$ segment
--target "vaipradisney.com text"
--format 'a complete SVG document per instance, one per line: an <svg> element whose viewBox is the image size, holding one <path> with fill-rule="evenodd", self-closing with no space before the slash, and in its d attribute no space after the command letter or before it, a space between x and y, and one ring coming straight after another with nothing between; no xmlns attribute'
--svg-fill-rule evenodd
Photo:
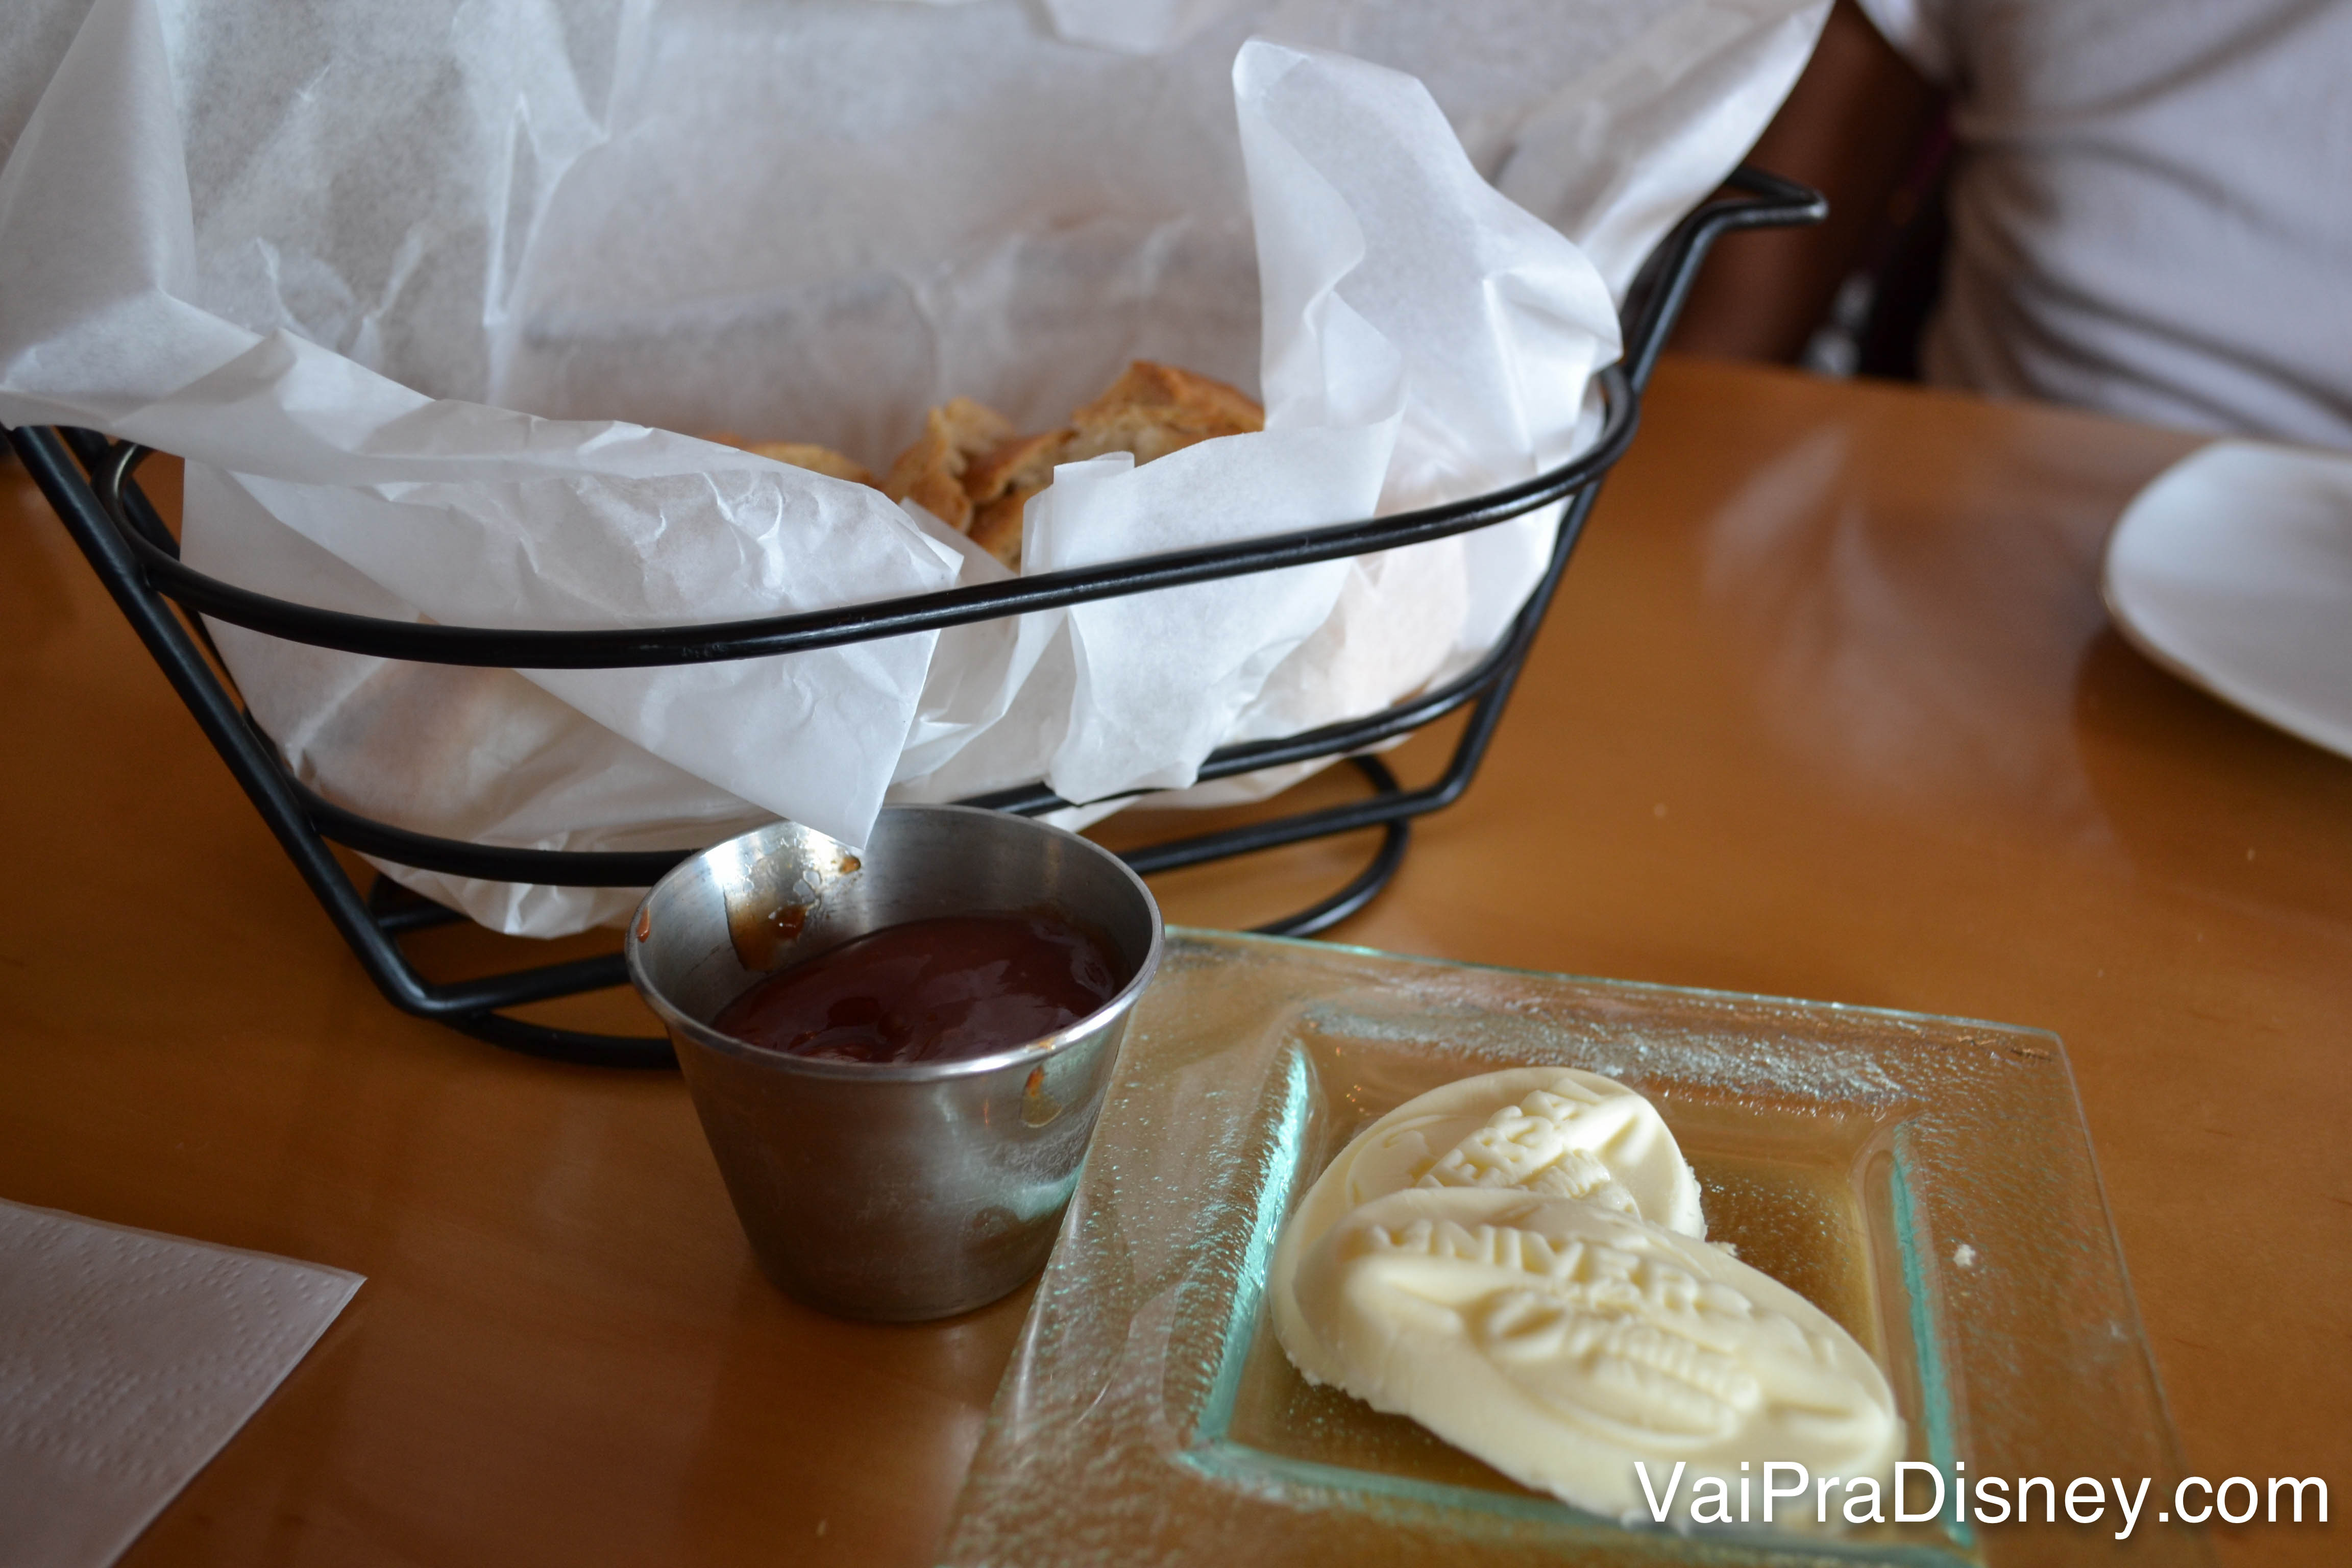
<svg viewBox="0 0 2352 1568"><path fill-rule="evenodd" d="M2132 1486L2123 1478L1969 1477L1963 1460L1947 1470L1929 1462L1900 1461L1891 1486L1871 1477L1815 1476L1799 1461L1764 1461L1754 1474L1743 1460L1736 1483L1714 1475L1696 1478L1685 1494L1685 1462L1677 1461L1663 1479L1653 1478L1646 1461L1634 1463L1651 1517L1658 1524L1679 1512L1696 1524L1772 1523L1798 1510L1818 1524L1950 1521L1995 1525L2012 1521L2114 1525L2115 1540L2127 1540L2147 1512L2152 1482L2143 1476ZM2248 1523L2259 1517L2268 1522L2326 1522L2329 1489L2319 1477L2227 1478L2217 1482L2191 1475L2178 1481L2156 1521Z"/></svg>

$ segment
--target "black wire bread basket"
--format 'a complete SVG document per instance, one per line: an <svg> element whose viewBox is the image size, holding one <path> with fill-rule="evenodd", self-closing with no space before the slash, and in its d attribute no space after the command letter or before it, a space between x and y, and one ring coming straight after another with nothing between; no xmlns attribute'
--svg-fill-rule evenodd
<svg viewBox="0 0 2352 1568"><path fill-rule="evenodd" d="M1538 584L1498 643L1465 674L1373 714L1280 738L1224 746L1211 753L1197 774L1202 782L1343 755L1370 788L1367 796L1337 805L1270 813L1244 824L1125 849L1123 858L1143 875L1372 827L1383 830L1370 859L1343 888L1258 931L1299 936L1322 931L1362 909L1395 874L1408 846L1411 820L1459 800L1474 778L1607 473L1634 437L1643 389L1701 263L1716 239L1736 229L1814 223L1827 209L1814 191L1746 167L1659 243L1630 289L1622 315L1624 358L1596 375L1604 412L1600 436L1573 459L1528 480L1453 503L1374 520L830 610L729 623L590 631L516 630L395 622L319 609L256 594L192 570L133 475L149 450L89 430L34 426L7 432L28 471L374 984L395 1007L504 1047L557 1060L620 1067L673 1067L667 1039L589 1033L513 1017L509 1009L627 983L618 952L440 984L424 977L400 945L408 933L465 918L378 876L363 892L330 845L417 868L475 879L577 887L642 888L702 847L641 852L554 851L491 847L421 834L343 809L301 783L241 703L212 650L201 616L318 647L383 658L465 666L537 668L641 668L782 655L1383 551L1482 529L1564 500L1555 547ZM1409 789L1370 751L1465 707L1469 717L1437 779ZM1029 816L1072 805L1041 784L971 798L964 803Z"/></svg>

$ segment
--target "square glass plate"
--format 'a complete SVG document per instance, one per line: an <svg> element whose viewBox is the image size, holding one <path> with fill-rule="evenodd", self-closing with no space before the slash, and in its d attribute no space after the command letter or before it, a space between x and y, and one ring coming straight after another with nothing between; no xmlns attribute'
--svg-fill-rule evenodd
<svg viewBox="0 0 2352 1568"><path fill-rule="evenodd" d="M949 1564L1202 1563L1738 1564L1878 1563L1993 1568L2121 1558L2147 1565L2210 1562L2201 1535L2156 1520L2179 1474L2174 1443L2098 1184L2069 1068L2054 1036L2002 1026L1823 1005L1454 965L1321 944L1192 931L1171 935L1161 974L1139 1006L1066 1221L1000 1392L943 1552ZM1654 1100L1702 1181L1710 1235L1821 1306L1881 1361L1910 1428L1910 1458L1978 1478L2049 1477L2059 1498L2074 1477L2151 1480L2127 1542L2111 1495L2101 1523L2044 1522L2039 1488L2032 1524L1938 1521L1799 1535L1736 1525L1689 1535L1622 1526L1523 1489L1416 1426L1301 1380L1276 1344L1259 1300L1271 1244L1292 1204L1353 1132L1404 1100L1450 1079L1510 1065L1581 1066L1622 1079Z"/></svg>

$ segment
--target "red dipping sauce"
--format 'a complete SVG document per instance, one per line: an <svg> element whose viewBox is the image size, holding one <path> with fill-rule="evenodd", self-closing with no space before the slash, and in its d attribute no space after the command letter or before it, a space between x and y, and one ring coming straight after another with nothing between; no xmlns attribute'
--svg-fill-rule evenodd
<svg viewBox="0 0 2352 1568"><path fill-rule="evenodd" d="M1120 987L1116 969L1101 943L1052 916L1025 914L953 917L912 921L872 931L758 982L717 1015L715 1028L751 1044L805 1058L877 1064L963 1060L1009 1049L1073 1024L1106 1005Z"/></svg>

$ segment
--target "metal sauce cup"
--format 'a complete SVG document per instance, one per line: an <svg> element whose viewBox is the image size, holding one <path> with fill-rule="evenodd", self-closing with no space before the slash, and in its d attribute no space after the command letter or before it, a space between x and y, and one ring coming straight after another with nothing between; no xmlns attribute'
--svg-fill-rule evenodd
<svg viewBox="0 0 2352 1568"><path fill-rule="evenodd" d="M1163 944L1160 913L1140 878L1109 852L1072 834L1002 812L945 805L885 808L862 855L809 828L782 821L731 839L678 865L647 893L624 944L631 980L667 1027L707 1136L759 1264L787 1294L828 1312L873 1321L920 1321L970 1310L1011 1292L1042 1268L1072 1191L1132 1006L1156 968ZM881 927L942 916L1049 911L1103 942L1125 984L1102 1009L1053 1035L971 1060L877 1065L799 1058L722 1035L709 1021L761 977Z"/></svg>

